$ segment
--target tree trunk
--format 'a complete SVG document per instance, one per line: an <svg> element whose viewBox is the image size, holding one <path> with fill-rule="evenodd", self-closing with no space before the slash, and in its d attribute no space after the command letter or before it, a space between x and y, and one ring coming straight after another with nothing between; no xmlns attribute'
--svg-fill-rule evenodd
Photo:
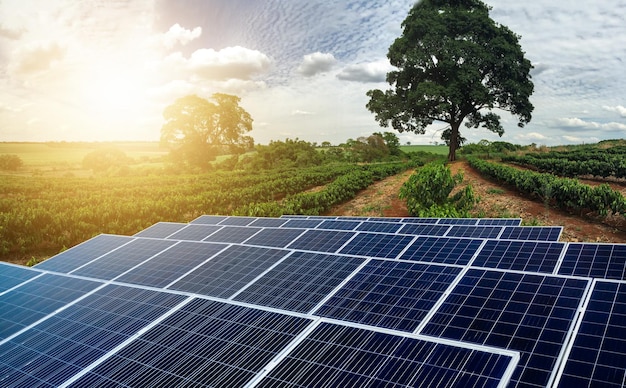
<svg viewBox="0 0 626 388"><path fill-rule="evenodd" d="M449 148L448 161L455 161L456 159L456 151L458 147L459 141L459 128L461 123L459 122L457 123L451 123L451 130L449 142Z"/></svg>

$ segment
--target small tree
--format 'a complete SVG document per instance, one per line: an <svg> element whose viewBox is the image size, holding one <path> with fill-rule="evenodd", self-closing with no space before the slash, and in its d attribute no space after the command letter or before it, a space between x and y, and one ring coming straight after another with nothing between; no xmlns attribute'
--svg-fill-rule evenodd
<svg viewBox="0 0 626 388"><path fill-rule="evenodd" d="M24 164L22 160L18 155L10 154L2 154L0 157L0 170L16 171L21 168Z"/></svg>
<svg viewBox="0 0 626 388"><path fill-rule="evenodd" d="M481 126L501 136L504 132L499 116L490 110L499 108L519 117L518 126L522 127L531 120L532 105L529 100L534 87L530 79L531 62L526 59L518 41L520 37L504 26L498 24L489 17L489 7L479 0L420 0L412 9L402 24L403 34L389 47L388 56L391 64L398 69L387 73L387 81L393 88L384 92L377 89L368 91L369 100L367 107L374 115L381 126L386 127L390 125L401 133L405 131L424 134L426 127L437 121L449 124L449 132L444 132L449 149L449 160L455 160L455 152L461 143L459 129L462 122L467 119L466 126L477 128Z"/></svg>
<svg viewBox="0 0 626 388"><path fill-rule="evenodd" d="M166 108L163 114L166 121L161 130L161 143L170 147L173 159L178 162L185 163L205 169L209 167L209 163L214 160L217 155L224 153L240 154L253 146L254 142L252 138L243 134L252 130L252 119L249 113L239 106L240 97L232 95L217 93L212 95L211 101L192 95L177 99L174 103Z"/></svg>
<svg viewBox="0 0 626 388"><path fill-rule="evenodd" d="M83 159L83 167L91 170L95 173L111 172L115 175L122 173L123 174L127 173L128 169L128 165L133 161L121 150L114 147L105 147L93 151L87 154Z"/></svg>

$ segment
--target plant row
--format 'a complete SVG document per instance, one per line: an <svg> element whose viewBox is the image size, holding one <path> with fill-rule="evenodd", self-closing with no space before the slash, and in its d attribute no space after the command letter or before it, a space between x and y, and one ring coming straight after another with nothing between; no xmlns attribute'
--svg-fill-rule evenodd
<svg viewBox="0 0 626 388"><path fill-rule="evenodd" d="M593 187L582 183L575 179L561 178L551 174L516 169L512 167L475 158L468 159L471 166L490 178L515 187L521 192L541 199L547 203L568 211L583 213L588 212L594 212L602 216L610 214L626 214L626 201L622 195L606 184Z"/></svg>
<svg viewBox="0 0 626 388"><path fill-rule="evenodd" d="M502 161L514 163L536 169L543 172L547 172L561 176L569 177L573 177L589 175L605 178L609 177L626 178L626 155L622 154L598 154L594 153L593 158L588 155L580 155L580 159L574 156L547 158L541 154L528 154L520 156L512 155L507 155L502 157Z"/></svg>

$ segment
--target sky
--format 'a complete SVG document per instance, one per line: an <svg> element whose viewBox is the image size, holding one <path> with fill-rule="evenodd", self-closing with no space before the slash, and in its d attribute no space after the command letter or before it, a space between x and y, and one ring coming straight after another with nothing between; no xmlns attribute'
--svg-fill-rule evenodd
<svg viewBox="0 0 626 388"><path fill-rule="evenodd" d="M251 135L259 145L288 138L336 144L392 128L380 128L366 107L368 89L388 89L384 76L392 69L386 57L389 46L401 33L401 24L415 1L409 0L0 0L0 141L103 141L158 140L164 122L162 111L180 97L192 94L208 99L214 92L235 94L254 120ZM534 67L531 77L536 89L530 99L535 108L531 123L518 129L516 117L499 110L506 133L502 138L482 128L461 130L469 142L501 140L517 144L555 145L588 143L626 137L626 0L567 1L539 0L527 1L487 0L492 18L521 36L520 44ZM445 123L435 123L423 134L397 133L401 143L424 144L441 143L440 135Z"/></svg>

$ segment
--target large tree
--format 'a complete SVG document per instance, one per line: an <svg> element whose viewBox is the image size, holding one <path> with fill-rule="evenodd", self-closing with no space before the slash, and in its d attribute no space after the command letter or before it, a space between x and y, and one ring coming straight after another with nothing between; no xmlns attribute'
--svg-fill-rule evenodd
<svg viewBox="0 0 626 388"><path fill-rule="evenodd" d="M497 108L507 111L518 117L518 126L522 127L531 120L533 105L528 101L534 87L530 79L531 62L526 59L519 43L519 37L507 27L497 23L489 17L490 7L478 0L420 0L411 10L402 24L403 34L389 47L388 56L391 64L398 69L387 73L387 81L392 88L384 92L377 89L366 92L370 99L367 106L381 126L386 127L390 125L400 132L406 131L424 134L426 127L437 121L449 124L444 133L446 142L449 146L449 160L455 160L456 149L460 146L460 125L465 119L467 128L482 126L501 136L504 132L499 116L491 110Z"/></svg>
<svg viewBox="0 0 626 388"><path fill-rule="evenodd" d="M226 152L238 154L253 147L253 138L243 135L252 129L252 119L249 113L239 106L240 98L233 95L214 93L209 100L193 95L180 98L166 108L163 114L166 121L161 130L161 142L171 148L173 157L178 161L203 168L208 167L209 163L218 155Z"/></svg>

